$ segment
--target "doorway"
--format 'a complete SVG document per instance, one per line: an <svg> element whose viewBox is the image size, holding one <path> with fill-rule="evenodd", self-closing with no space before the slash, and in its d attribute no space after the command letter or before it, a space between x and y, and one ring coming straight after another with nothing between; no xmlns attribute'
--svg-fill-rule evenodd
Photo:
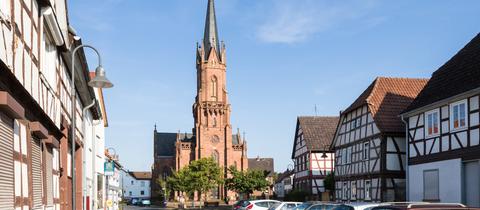
<svg viewBox="0 0 480 210"><path fill-rule="evenodd" d="M467 206L472 207L480 207L480 161L476 160L478 161L464 162L463 166L463 186L464 184L463 192L464 202Z"/></svg>

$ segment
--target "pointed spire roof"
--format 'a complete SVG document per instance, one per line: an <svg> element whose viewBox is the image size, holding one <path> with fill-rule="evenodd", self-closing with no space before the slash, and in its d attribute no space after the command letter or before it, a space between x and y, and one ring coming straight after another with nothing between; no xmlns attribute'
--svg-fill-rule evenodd
<svg viewBox="0 0 480 210"><path fill-rule="evenodd" d="M206 17L205 28L203 42L204 49L205 53L205 57L208 58L210 52L213 47L217 50L217 55L220 55L220 47L217 28L215 11L214 0L208 0L207 12Z"/></svg>

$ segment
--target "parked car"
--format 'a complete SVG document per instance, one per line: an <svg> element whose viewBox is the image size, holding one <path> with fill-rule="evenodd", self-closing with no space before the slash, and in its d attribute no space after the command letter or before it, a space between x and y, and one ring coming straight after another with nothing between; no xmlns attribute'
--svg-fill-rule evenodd
<svg viewBox="0 0 480 210"><path fill-rule="evenodd" d="M127 202L127 205L136 205L136 204L139 200L140 199L133 198L131 199Z"/></svg>
<svg viewBox="0 0 480 210"><path fill-rule="evenodd" d="M254 200L252 201L248 201L244 203L240 209L241 210L267 210L275 204L280 203L282 202L275 200Z"/></svg>
<svg viewBox="0 0 480 210"><path fill-rule="evenodd" d="M243 205L247 202L249 201L246 200L240 200L236 202L235 202L232 207L232 210L237 210L241 209ZM245 206L246 208L246 205Z"/></svg>
<svg viewBox="0 0 480 210"><path fill-rule="evenodd" d="M138 203L138 206L150 206L151 205L151 201L148 199L144 199L142 200L136 203Z"/></svg>
<svg viewBox="0 0 480 210"><path fill-rule="evenodd" d="M269 210L292 210L296 207L302 204L301 202L280 202L282 203L277 203L270 207Z"/></svg>
<svg viewBox="0 0 480 210"><path fill-rule="evenodd" d="M393 203L386 206L381 206L372 208L372 210L434 210L432 209L439 210L480 210L480 208L470 208L462 204L448 203Z"/></svg>
<svg viewBox="0 0 480 210"><path fill-rule="evenodd" d="M336 208L336 207L340 205L339 204L331 203L324 203L320 204L314 204L307 208L305 209L308 210L332 210Z"/></svg>
<svg viewBox="0 0 480 210"><path fill-rule="evenodd" d="M315 204L322 204L322 202L312 201L309 201L305 202L295 208L294 210L305 210L309 207Z"/></svg>
<svg viewBox="0 0 480 210"><path fill-rule="evenodd" d="M336 206L333 210L371 210L375 207L382 206L387 206L391 204L383 203L363 203L359 202L361 203L347 203Z"/></svg>

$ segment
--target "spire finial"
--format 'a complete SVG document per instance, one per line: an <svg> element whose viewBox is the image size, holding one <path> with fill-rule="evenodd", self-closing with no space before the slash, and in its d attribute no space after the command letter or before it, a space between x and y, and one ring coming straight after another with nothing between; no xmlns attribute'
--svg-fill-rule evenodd
<svg viewBox="0 0 480 210"><path fill-rule="evenodd" d="M157 124L155 122L154 126L154 130L156 133L157 129Z"/></svg>
<svg viewBox="0 0 480 210"><path fill-rule="evenodd" d="M216 21L215 9L214 4L214 0L208 0L207 12L206 17L204 36L203 40L204 44L205 56L207 58L212 48L216 49L217 50L217 54L220 55L220 46L218 37L218 33Z"/></svg>

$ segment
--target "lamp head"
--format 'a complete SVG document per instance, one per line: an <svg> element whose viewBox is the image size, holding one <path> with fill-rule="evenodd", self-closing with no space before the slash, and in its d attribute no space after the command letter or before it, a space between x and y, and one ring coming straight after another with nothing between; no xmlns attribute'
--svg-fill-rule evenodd
<svg viewBox="0 0 480 210"><path fill-rule="evenodd" d="M96 88L109 88L113 87L113 84L107 79L105 70L104 70L102 66L98 66L95 71L95 77L87 84L90 86Z"/></svg>

